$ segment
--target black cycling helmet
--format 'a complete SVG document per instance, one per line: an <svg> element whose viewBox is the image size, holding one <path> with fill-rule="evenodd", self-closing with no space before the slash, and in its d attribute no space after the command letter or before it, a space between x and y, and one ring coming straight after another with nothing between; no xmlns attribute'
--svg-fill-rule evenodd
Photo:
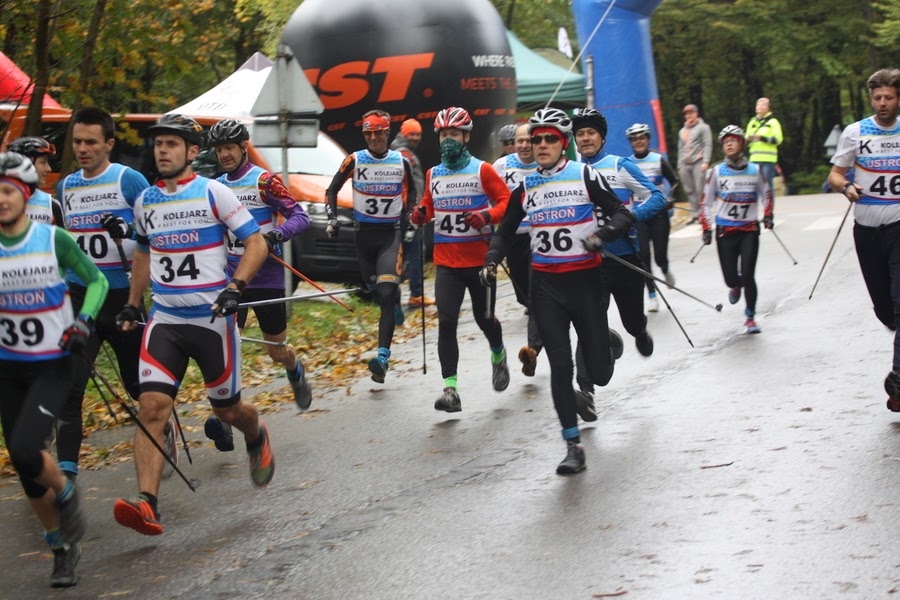
<svg viewBox="0 0 900 600"><path fill-rule="evenodd" d="M246 126L240 121L233 119L224 119L214 124L210 129L208 135L208 140L211 145L230 143L240 144L242 142L249 140L249 132Z"/></svg>
<svg viewBox="0 0 900 600"><path fill-rule="evenodd" d="M185 139L187 143L202 147L203 143L202 127L191 117L179 114L165 114L158 119L155 124L147 129L147 134L151 137L161 134L167 133L177 135Z"/></svg>
<svg viewBox="0 0 900 600"><path fill-rule="evenodd" d="M585 108L577 112L573 117L573 124L572 129L575 134L579 129L587 127L595 129L604 139L607 137L608 127L605 117L598 111L592 108Z"/></svg>
<svg viewBox="0 0 900 600"><path fill-rule="evenodd" d="M55 146L45 139L40 137L27 136L18 138L9 144L8 151L17 153L26 156L33 160L40 156L55 156L56 152Z"/></svg>
<svg viewBox="0 0 900 600"><path fill-rule="evenodd" d="M38 174L31 160L27 157L18 153L9 151L11 152L0 153L0 178L8 178L22 182L29 190L32 195L36 189L39 181Z"/></svg>

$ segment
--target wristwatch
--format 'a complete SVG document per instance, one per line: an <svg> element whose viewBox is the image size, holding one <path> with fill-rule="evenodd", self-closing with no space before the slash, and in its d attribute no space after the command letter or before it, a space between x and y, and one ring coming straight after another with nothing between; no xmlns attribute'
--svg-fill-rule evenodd
<svg viewBox="0 0 900 600"><path fill-rule="evenodd" d="M245 281L241 279L237 278L232 278L229 284L234 284L239 292L243 293L247 285Z"/></svg>
<svg viewBox="0 0 900 600"><path fill-rule="evenodd" d="M282 232L276 229L274 229L270 231L270 233L276 242L281 242L284 240L284 236Z"/></svg>

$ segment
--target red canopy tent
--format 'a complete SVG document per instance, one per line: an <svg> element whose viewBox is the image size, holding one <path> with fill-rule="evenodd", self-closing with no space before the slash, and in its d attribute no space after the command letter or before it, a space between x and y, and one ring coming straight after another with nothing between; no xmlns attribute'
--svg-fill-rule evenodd
<svg viewBox="0 0 900 600"><path fill-rule="evenodd" d="M0 104L12 104L19 103L26 107L32 98L33 83L30 77L24 72L10 59L4 53L0 52ZM63 108L47 94L45 94L42 105L45 108Z"/></svg>

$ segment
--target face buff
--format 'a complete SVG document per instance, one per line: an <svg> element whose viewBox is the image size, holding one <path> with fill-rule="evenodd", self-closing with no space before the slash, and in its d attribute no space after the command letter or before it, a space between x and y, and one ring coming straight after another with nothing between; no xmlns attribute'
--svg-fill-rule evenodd
<svg viewBox="0 0 900 600"><path fill-rule="evenodd" d="M447 138L440 144L441 154L441 160L443 165L452 170L458 170L468 165L471 159L471 155L465 145L451 138Z"/></svg>

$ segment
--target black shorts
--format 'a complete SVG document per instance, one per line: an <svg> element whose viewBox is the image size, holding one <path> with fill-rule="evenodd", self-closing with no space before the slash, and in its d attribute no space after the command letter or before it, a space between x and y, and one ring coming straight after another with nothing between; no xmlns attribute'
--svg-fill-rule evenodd
<svg viewBox="0 0 900 600"><path fill-rule="evenodd" d="M261 331L269 335L276 335L285 331L287 324L286 312L284 303L279 303L252 307ZM285 294L282 289L264 288L248 288L242 293L241 302L248 302L284 298ZM244 329L249 309L239 309L237 321L239 329Z"/></svg>

